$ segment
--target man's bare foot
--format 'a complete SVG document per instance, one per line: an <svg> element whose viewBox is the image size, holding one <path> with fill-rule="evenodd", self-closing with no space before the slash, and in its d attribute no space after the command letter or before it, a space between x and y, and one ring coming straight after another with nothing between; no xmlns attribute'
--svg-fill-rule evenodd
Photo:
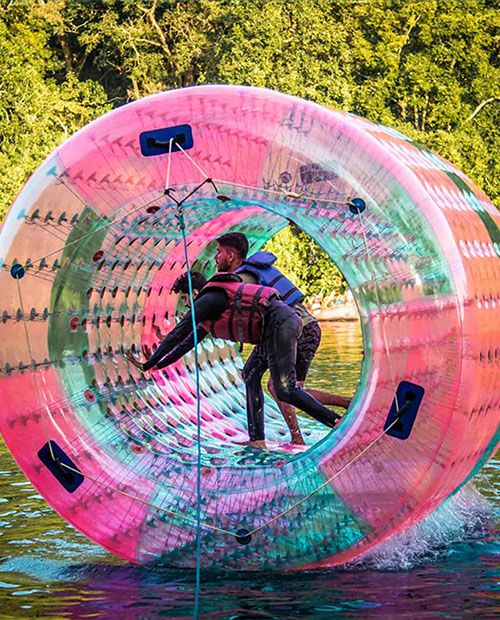
<svg viewBox="0 0 500 620"><path fill-rule="evenodd" d="M254 440L256 441L246 440L248 441L240 442L234 442L238 445L240 445L261 449L267 449L266 445L265 440Z"/></svg>
<svg viewBox="0 0 500 620"><path fill-rule="evenodd" d="M292 437L291 442L289 442L293 445L297 445L302 446L306 445L304 440L302 436L298 436L300 437Z"/></svg>
<svg viewBox="0 0 500 620"><path fill-rule="evenodd" d="M290 443L281 444L281 449L294 453L298 451L304 451L308 450L308 446L304 443L305 444L297 444L292 442L288 442Z"/></svg>

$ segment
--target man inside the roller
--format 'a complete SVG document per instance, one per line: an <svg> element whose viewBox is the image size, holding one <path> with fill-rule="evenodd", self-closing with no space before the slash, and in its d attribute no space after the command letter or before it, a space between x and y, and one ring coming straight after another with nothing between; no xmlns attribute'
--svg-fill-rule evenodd
<svg viewBox="0 0 500 620"><path fill-rule="evenodd" d="M187 308L190 306L190 302L188 276L187 271L176 279L171 289L171 292L176 293ZM207 282L206 276L199 272L191 272L191 281L193 298L196 298L199 292ZM164 339L168 332L166 334L160 326L153 322L152 328L156 336L160 341ZM143 346L143 352L148 359L151 355L151 350L147 347ZM156 349L156 345L154 345L154 350Z"/></svg>
<svg viewBox="0 0 500 620"><path fill-rule="evenodd" d="M296 379L297 342L302 330L302 323L295 311L280 299L276 290L272 288L243 282L238 274L220 272L214 275L200 291L191 309L161 343L149 359L142 363L129 354L128 359L143 371L163 368L175 362L194 347L194 338L192 312L194 307L198 343L209 333L214 337L228 339L236 342L258 344L262 343L265 347L267 363L276 394L279 399L302 410L332 429L340 417L301 388ZM246 381L249 446L265 447L263 406L264 398L260 375L259 380Z"/></svg>
<svg viewBox="0 0 500 620"><path fill-rule="evenodd" d="M310 366L321 340L321 330L317 319L307 311L303 304L304 296L292 282L273 265L277 256L268 252L258 252L247 258L249 246L247 238L243 233L234 232L225 234L217 239L217 251L215 258L218 271L239 273L244 282L274 287L280 294L282 301L295 311L302 324L302 330L297 343L297 354L295 367L297 383L303 387ZM242 375L247 388L249 419L257 420L263 417L263 404L259 388L264 374L268 367L268 358L265 343L260 343L254 349L244 366ZM271 377L268 383L268 389L275 399L288 426L293 444L305 445L297 419L294 406L278 397ZM347 409L351 400L343 396L320 390L308 389L307 392L324 405L337 406Z"/></svg>
<svg viewBox="0 0 500 620"><path fill-rule="evenodd" d="M171 289L172 292L178 294L180 299L188 309L190 305L189 284L188 273L184 271L175 281ZM207 278L200 272L194 271L190 273L193 299L196 299L199 293L207 283Z"/></svg>

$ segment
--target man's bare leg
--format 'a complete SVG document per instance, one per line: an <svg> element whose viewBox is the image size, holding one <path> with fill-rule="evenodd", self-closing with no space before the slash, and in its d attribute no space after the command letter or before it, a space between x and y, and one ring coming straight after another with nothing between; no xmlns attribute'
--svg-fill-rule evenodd
<svg viewBox="0 0 500 620"><path fill-rule="evenodd" d="M314 389L307 389L306 391L317 400L321 403L325 405L336 406L346 409L350 406L351 398L346 397L328 392L320 390Z"/></svg>
<svg viewBox="0 0 500 620"><path fill-rule="evenodd" d="M285 420L291 435L291 443L297 445L306 445L299 426L294 406L279 400L276 397L272 381L269 378L268 385L268 389L278 406ZM303 387L303 382L296 382L302 387Z"/></svg>

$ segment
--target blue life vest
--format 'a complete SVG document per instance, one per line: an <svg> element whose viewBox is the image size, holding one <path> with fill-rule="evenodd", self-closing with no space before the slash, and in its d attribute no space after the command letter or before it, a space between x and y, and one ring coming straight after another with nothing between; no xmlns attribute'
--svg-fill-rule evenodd
<svg viewBox="0 0 500 620"><path fill-rule="evenodd" d="M269 252L260 251L247 258L243 263L236 271L236 273L248 272L255 276L258 284L271 287L277 290L283 302L290 306L303 301L304 296L300 290L283 274L276 268L272 266L276 260L276 256Z"/></svg>

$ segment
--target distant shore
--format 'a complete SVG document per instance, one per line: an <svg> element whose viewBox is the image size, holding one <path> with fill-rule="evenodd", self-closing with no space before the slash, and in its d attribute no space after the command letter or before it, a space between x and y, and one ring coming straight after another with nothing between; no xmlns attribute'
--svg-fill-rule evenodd
<svg viewBox="0 0 500 620"><path fill-rule="evenodd" d="M355 304L351 303L341 303L330 306L318 306L314 304L307 307L308 311L316 317L318 321L355 321L359 320L359 315Z"/></svg>

